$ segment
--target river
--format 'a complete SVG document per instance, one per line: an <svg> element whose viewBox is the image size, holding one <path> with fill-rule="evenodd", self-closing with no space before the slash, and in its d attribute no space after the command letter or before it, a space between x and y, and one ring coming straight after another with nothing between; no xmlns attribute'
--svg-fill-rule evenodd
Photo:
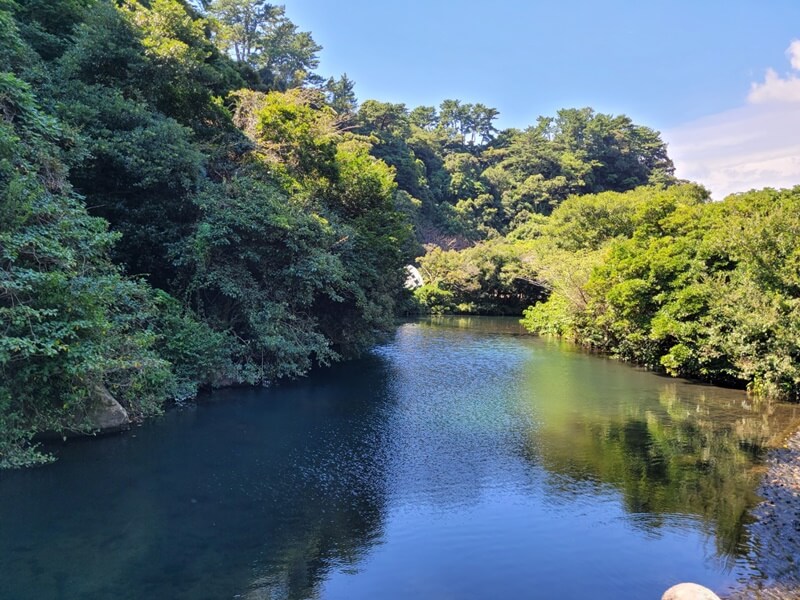
<svg viewBox="0 0 800 600"><path fill-rule="evenodd" d="M796 406L751 400L742 392L666 378L554 342L523 335L515 320L450 317L403 324L391 340L361 359L314 372L309 378L269 388L222 390L120 436L67 443L54 449L59 461L44 468L0 474L0 599L261 599L540 598L583 599L655 598L678 581L695 581L722 593L760 577L746 529L766 445L795 421Z"/></svg>

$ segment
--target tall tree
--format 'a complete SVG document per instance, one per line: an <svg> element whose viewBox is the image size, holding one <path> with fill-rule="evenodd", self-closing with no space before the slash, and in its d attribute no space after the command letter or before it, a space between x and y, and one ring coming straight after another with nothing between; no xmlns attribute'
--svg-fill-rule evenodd
<svg viewBox="0 0 800 600"><path fill-rule="evenodd" d="M303 32L285 15L285 6L273 5L263 0L213 0L209 6L209 14L216 20L217 28L216 40L219 47L240 62L248 65L258 71L263 81L273 89L282 90L300 86L308 82L323 83L313 72L318 66L318 53L322 48L313 39L309 32Z"/></svg>
<svg viewBox="0 0 800 600"><path fill-rule="evenodd" d="M409 117L412 124L424 130L432 130L439 124L439 116L435 107L431 106L419 106L411 111Z"/></svg>
<svg viewBox="0 0 800 600"><path fill-rule="evenodd" d="M218 21L219 27L217 35L217 41L221 48L230 53L240 62L251 63L253 56L259 52L263 38L274 24L279 8L262 0L213 0L209 6L209 13Z"/></svg>
<svg viewBox="0 0 800 600"><path fill-rule="evenodd" d="M451 136L470 146L484 145L492 140L497 131L493 124L494 120L499 116L499 111L480 103L476 104L462 103L458 100L447 99L441 103L437 125ZM423 107L416 114L415 118L420 119L424 123L435 117L428 110Z"/></svg>
<svg viewBox="0 0 800 600"><path fill-rule="evenodd" d="M318 54L323 48L314 41L310 32L300 32L297 26L286 17L284 6L279 6L276 10L270 26L261 40L256 63L263 80L275 89L283 91L310 83L320 85L325 81L313 72L319 65Z"/></svg>
<svg viewBox="0 0 800 600"><path fill-rule="evenodd" d="M345 72L339 79L330 78L326 83L325 88L328 103L339 115L344 116L353 115L356 111L358 107L358 102L354 90L355 82L349 78Z"/></svg>
<svg viewBox="0 0 800 600"><path fill-rule="evenodd" d="M499 115L499 111L480 103L471 106L472 114L472 131L470 132L472 137L471 142L474 146L477 140L481 145L491 142L498 130L494 126L494 121Z"/></svg>

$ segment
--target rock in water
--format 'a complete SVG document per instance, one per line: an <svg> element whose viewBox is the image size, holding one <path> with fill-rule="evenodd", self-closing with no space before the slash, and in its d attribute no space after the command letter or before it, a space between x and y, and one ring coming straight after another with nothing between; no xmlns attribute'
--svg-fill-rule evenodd
<svg viewBox="0 0 800 600"><path fill-rule="evenodd" d="M672 587L664 593L661 600L721 600L716 594L707 588L693 583L682 583Z"/></svg>
<svg viewBox="0 0 800 600"><path fill-rule="evenodd" d="M89 428L92 432L102 434L113 433L126 430L130 427L130 419L128 413L110 393L104 386L97 386L94 391L94 401L86 416L86 421Z"/></svg>
<svg viewBox="0 0 800 600"><path fill-rule="evenodd" d="M36 440L65 440L69 438L82 437L87 435L110 434L128 430L131 423L130 418L126 410L102 384L93 388L88 406L78 413L71 416L70 420L62 424L62 428L58 430L48 430L40 432L36 435Z"/></svg>

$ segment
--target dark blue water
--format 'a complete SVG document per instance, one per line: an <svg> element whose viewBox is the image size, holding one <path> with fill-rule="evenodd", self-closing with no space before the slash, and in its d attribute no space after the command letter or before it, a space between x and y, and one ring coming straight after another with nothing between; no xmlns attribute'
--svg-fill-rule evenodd
<svg viewBox="0 0 800 600"><path fill-rule="evenodd" d="M402 326L392 341L361 360L321 371L305 380L269 389L219 391L194 407L177 410L126 435L56 447L58 463L38 470L0 473L0 597L6 599L195 599L540 598L581 599L657 598L676 581L697 581L721 593L758 576L745 528L758 477L758 461L768 440L791 419L793 408L778 404L752 405L742 393L667 379L523 335L512 320L446 319Z"/></svg>

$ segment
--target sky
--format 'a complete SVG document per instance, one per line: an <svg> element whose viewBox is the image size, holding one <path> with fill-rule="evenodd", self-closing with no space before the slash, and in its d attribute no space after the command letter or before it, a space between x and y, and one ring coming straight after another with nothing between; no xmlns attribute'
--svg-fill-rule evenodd
<svg viewBox="0 0 800 600"><path fill-rule="evenodd" d="M716 197L767 185L778 187L800 184L800 41L800 0L553 0L549 1L475 0L284 0L289 17L323 46L319 72L326 76L345 73L356 82L356 93L361 101L371 98L414 106L435 105L448 98L484 103L500 110L499 127L526 127L540 115L552 115L560 108L590 106L601 112L629 115L635 122L660 130L676 163L677 176L704 183Z"/></svg>

